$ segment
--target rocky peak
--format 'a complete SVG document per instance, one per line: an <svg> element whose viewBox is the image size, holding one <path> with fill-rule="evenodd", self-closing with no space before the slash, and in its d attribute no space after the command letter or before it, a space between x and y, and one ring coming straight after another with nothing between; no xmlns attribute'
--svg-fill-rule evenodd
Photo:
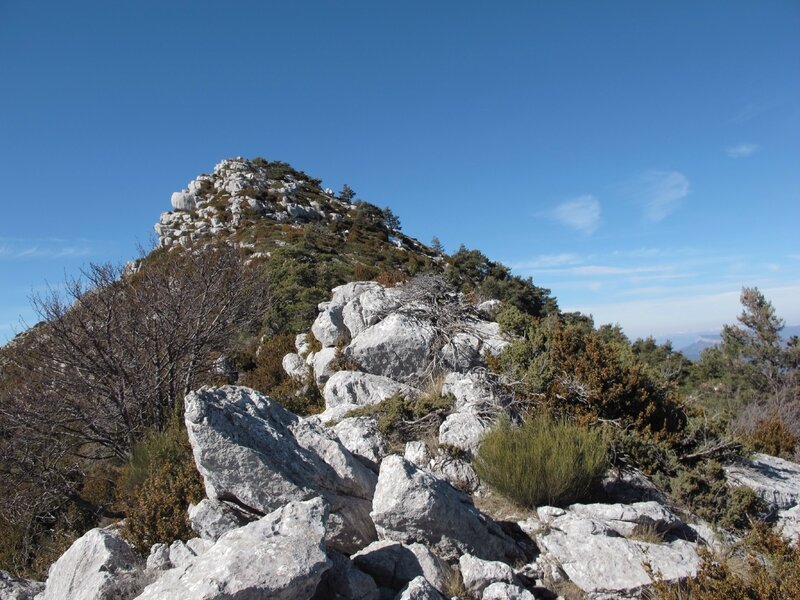
<svg viewBox="0 0 800 600"><path fill-rule="evenodd" d="M238 157L224 160L215 166L212 174L202 174L188 183L185 189L174 192L171 197L172 211L163 213L155 227L160 246L189 245L198 240L216 235L235 234L240 228L260 222L302 224L315 221L339 221L345 216L352 205L334 197L331 191L320 188L320 182L280 161L269 161L259 158L251 160Z"/></svg>

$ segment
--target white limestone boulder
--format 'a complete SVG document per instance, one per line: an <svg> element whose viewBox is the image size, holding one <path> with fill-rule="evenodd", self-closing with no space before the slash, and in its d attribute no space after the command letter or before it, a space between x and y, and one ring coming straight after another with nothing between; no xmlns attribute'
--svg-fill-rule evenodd
<svg viewBox="0 0 800 600"><path fill-rule="evenodd" d="M631 595L654 583L650 573L659 573L665 582L674 582L694 576L699 568L700 561L694 544L680 539L668 543L658 544L648 543L622 537L612 528L602 522L580 516L568 510L556 509L552 507L540 507L537 511L540 521L544 526L535 536L535 540L542 553L541 559L552 563L586 594L616 597Z"/></svg>
<svg viewBox="0 0 800 600"><path fill-rule="evenodd" d="M200 501L197 505L191 504L188 509L189 522L193 530L204 539L215 541L222 535L231 530L242 526L249 521L240 511L234 509L224 502L207 498Z"/></svg>
<svg viewBox="0 0 800 600"><path fill-rule="evenodd" d="M369 327L376 324L393 310L400 306L399 292L393 288L388 288L375 284L356 295L343 306L341 314L344 325L353 338Z"/></svg>
<svg viewBox="0 0 800 600"><path fill-rule="evenodd" d="M337 354L337 349L333 347L327 347L313 354L313 361L312 366L315 380L318 385L322 385L326 383L329 378L335 373L331 365Z"/></svg>
<svg viewBox="0 0 800 600"><path fill-rule="evenodd" d="M171 195L171 204L174 211L190 211L196 209L196 196L186 189L181 191L175 192Z"/></svg>
<svg viewBox="0 0 800 600"><path fill-rule="evenodd" d="M410 386L399 383L388 377L355 371L338 371L329 377L323 390L327 410L341 405L364 406L376 404L387 398L398 394L411 397L418 395L418 391Z"/></svg>
<svg viewBox="0 0 800 600"><path fill-rule="evenodd" d="M454 560L466 552L488 560L514 561L523 557L523 553L514 540L507 535L496 523L476 509L467 495L399 456L390 455L382 461L371 514L380 538L409 543L422 543L447 560Z"/></svg>
<svg viewBox="0 0 800 600"><path fill-rule="evenodd" d="M442 394L452 394L455 398L455 410L459 412L476 412L484 408L497 406L499 401L492 387L483 374L476 372L462 373L452 372L446 375L442 387Z"/></svg>
<svg viewBox="0 0 800 600"><path fill-rule="evenodd" d="M374 579L362 571L346 556L334 551L328 551L328 557L332 561L332 565L323 575L322 579L315 592L312 600L380 600L380 592Z"/></svg>
<svg viewBox="0 0 800 600"><path fill-rule="evenodd" d="M466 412L454 412L446 417L439 428L439 444L454 447L470 455L476 454L488 427L479 417L472 413Z"/></svg>
<svg viewBox="0 0 800 600"><path fill-rule="evenodd" d="M480 597L485 589L494 582L501 582L513 584L518 582L512 568L504 562L483 560L469 554L464 554L459 559L459 567L464 585L468 592L475 597Z"/></svg>
<svg viewBox="0 0 800 600"><path fill-rule="evenodd" d="M282 358L282 366L285 372L292 378L301 381L305 381L308 376L308 366L300 355L296 353L289 353Z"/></svg>
<svg viewBox="0 0 800 600"><path fill-rule="evenodd" d="M385 437L378 428L376 420L368 417L352 417L343 419L334 426L333 430L344 446L353 454L365 459L376 466L388 452L388 443Z"/></svg>
<svg viewBox="0 0 800 600"><path fill-rule="evenodd" d="M428 581L423 576L418 576L411 581L402 591L397 597L397 600L445 600L445 597Z"/></svg>
<svg viewBox="0 0 800 600"><path fill-rule="evenodd" d="M254 514L266 514L292 501L304 501L321 495L331 507L326 541L333 548L349 554L377 538L369 514L376 476L344 447L331 431L310 420L302 420L265 395L245 387L226 386L221 388L202 388L185 396L185 419L196 464L203 477L208 498L233 503Z"/></svg>
<svg viewBox="0 0 800 600"><path fill-rule="evenodd" d="M667 508L655 501L648 501L629 504L604 504L600 503L588 504L574 504L568 507L570 511L581 517L602 522L623 536L630 536L639 526L651 526L661 532L667 532L683 526L683 522Z"/></svg>
<svg viewBox="0 0 800 600"><path fill-rule="evenodd" d="M759 497L769 504L781 509L789 508L800 503L800 464L765 454L755 453L750 460L724 467L729 484L746 486L754 490Z"/></svg>
<svg viewBox="0 0 800 600"><path fill-rule="evenodd" d="M325 530L326 510L325 503L320 497L304 502L292 502L254 522L225 534L206 552L181 567L168 571L158 580L144 589L138 600L211 600L241 598L269 598L279 600L295 600L311 598L324 573L332 564L325 554Z"/></svg>
<svg viewBox="0 0 800 600"><path fill-rule="evenodd" d="M405 383L422 377L430 366L432 359L432 349L436 335L434 328L420 319L399 313L393 313L376 324L369 327L353 338L346 351L348 356L353 358L365 372L388 377L397 381Z"/></svg>
<svg viewBox="0 0 800 600"><path fill-rule="evenodd" d="M315 338L322 344L323 348L328 347L334 347L347 332L347 330L342 319L342 306L337 304L332 304L319 313L312 325L311 330Z"/></svg>
<svg viewBox="0 0 800 600"><path fill-rule="evenodd" d="M0 597L4 600L32 600L44 590L44 584L36 581L15 577L4 571L0 570Z"/></svg>
<svg viewBox="0 0 800 600"><path fill-rule="evenodd" d="M501 582L497 582L488 586L483 592L480 600L535 600L535 595L529 591L517 585Z"/></svg>
<svg viewBox="0 0 800 600"><path fill-rule="evenodd" d="M780 531L783 536L797 544L800 543L800 505L778 512L778 519L775 527Z"/></svg>
<svg viewBox="0 0 800 600"><path fill-rule="evenodd" d="M352 556L351 559L358 568L371 576L380 587L392 588L399 591L417 576L422 576L440 591L444 590L450 571L449 566L422 544L414 543L408 545L387 540L374 542Z"/></svg>
<svg viewBox="0 0 800 600"><path fill-rule="evenodd" d="M38 600L115 600L119 597L130 597L136 593L141 581L142 564L139 558L125 540L117 533L109 530L96 528L91 530L75 541L65 553L50 567L44 591Z"/></svg>

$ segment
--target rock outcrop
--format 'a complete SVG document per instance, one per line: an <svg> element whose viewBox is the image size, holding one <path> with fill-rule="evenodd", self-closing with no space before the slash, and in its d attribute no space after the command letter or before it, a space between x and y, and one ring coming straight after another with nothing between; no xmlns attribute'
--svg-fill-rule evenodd
<svg viewBox="0 0 800 600"><path fill-rule="evenodd" d="M348 553L353 552L377 538L369 514L376 476L344 447L332 432L310 421L301 420L268 397L250 389L227 386L222 388L203 388L186 396L186 423L196 463L205 483L206 493L210 499L229 502L253 514L266 514L283 506L290 501L301 501L321 495L330 506L327 540L332 548Z"/></svg>
<svg viewBox="0 0 800 600"><path fill-rule="evenodd" d="M777 457L756 453L751 460L738 463L725 467L725 471L729 482L734 485L742 485L752 489L767 503L779 509L785 509L800 504L800 465Z"/></svg>
<svg viewBox="0 0 800 600"><path fill-rule="evenodd" d="M131 598L140 589L142 569L141 561L128 544L119 534L111 530L98 528L91 530L73 543L70 547L50 568L44 591L38 600L117 600L121 598Z"/></svg>
<svg viewBox="0 0 800 600"><path fill-rule="evenodd" d="M332 564L326 555L324 542L327 513L325 503L320 497L306 502L292 502L252 523L224 534L208 551L181 567L169 571L154 583L148 586L137 599L142 600L225 600L252 598L295 600L311 598L324 573Z"/></svg>
<svg viewBox="0 0 800 600"><path fill-rule="evenodd" d="M429 473L398 456L392 455L382 461L371 515L381 538L406 543L423 543L447 560L454 560L465 553L489 560L515 561L523 558L524 554L513 539L488 517L476 509L467 495Z"/></svg>
<svg viewBox="0 0 800 600"><path fill-rule="evenodd" d="M5 571L0 570L0 597L4 600L32 600L44 590L44 584L34 581L26 579L14 577Z"/></svg>

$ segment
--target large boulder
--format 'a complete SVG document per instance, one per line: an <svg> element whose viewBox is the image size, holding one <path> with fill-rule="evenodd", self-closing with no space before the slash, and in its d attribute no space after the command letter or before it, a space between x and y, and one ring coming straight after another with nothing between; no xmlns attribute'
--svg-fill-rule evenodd
<svg viewBox="0 0 800 600"><path fill-rule="evenodd" d="M755 453L750 460L724 467L729 484L746 486L752 489L766 502L780 509L789 508L800 503L800 464L765 454Z"/></svg>
<svg viewBox="0 0 800 600"><path fill-rule="evenodd" d="M416 380L423 376L431 364L433 346L437 331L429 324L418 318L400 313L392 313L384 319L364 330L355 337L346 350L347 355L352 358L368 373L385 376L401 382L408 382Z"/></svg>
<svg viewBox="0 0 800 600"><path fill-rule="evenodd" d="M200 501L197 505L191 504L188 510L189 521L193 530L204 539L216 541L222 535L233 529L240 527L248 522L247 516L223 502L206 498Z"/></svg>
<svg viewBox="0 0 800 600"><path fill-rule="evenodd" d="M346 333L346 329L342 317L342 306L337 304L331 304L324 310L320 312L312 325L311 330L315 338L321 343L323 347L335 347Z"/></svg>
<svg viewBox="0 0 800 600"><path fill-rule="evenodd" d="M326 410L345 405L353 407L366 406L376 404L387 398L398 394L406 396L413 396L420 393L412 387L399 383L388 377L355 371L338 371L328 379L322 392L326 403Z"/></svg>
<svg viewBox="0 0 800 600"><path fill-rule="evenodd" d="M552 507L539 507L538 512L541 528L535 539L543 558L556 564L567 577L585 593L591 595L607 594L611 597L626 597L653 583L652 574L658 573L664 581L671 582L682 580L695 575L701 563L694 545L681 539L662 544L650 543L622 537L612 528L602 522L581 516L571 511Z"/></svg>
<svg viewBox="0 0 800 600"><path fill-rule="evenodd" d="M356 567L354 563L346 556L330 550L327 554L333 565L323 574L322 580L318 586L312 600L380 600L380 593L375 581L368 575Z"/></svg>
<svg viewBox="0 0 800 600"><path fill-rule="evenodd" d="M470 455L476 454L488 427L477 415L469 412L456 412L447 416L439 428L439 444L454 447Z"/></svg>
<svg viewBox="0 0 800 600"><path fill-rule="evenodd" d="M356 336L369 327L376 324L390 312L400 306L399 292L398 288L385 288L377 284L365 290L353 298L342 307L342 319L352 338Z"/></svg>
<svg viewBox="0 0 800 600"><path fill-rule="evenodd" d="M369 513L377 476L344 447L331 431L310 420L302 420L265 395L248 388L226 386L221 388L202 388L186 396L185 420L196 464L204 480L207 496L211 499L232 503L251 513L264 515L292 501L304 501L321 495L331 508L326 539L332 548L347 553L353 552L377 538Z"/></svg>
<svg viewBox="0 0 800 600"><path fill-rule="evenodd" d="M352 560L357 567L372 577L379 586L399 590L404 587L417 576L422 576L440 590L444 590L450 570L449 566L423 545L415 543L407 545L387 540L383 540L371 544L352 556Z"/></svg>
<svg viewBox="0 0 800 600"><path fill-rule="evenodd" d="M800 543L800 505L779 512L776 527L782 534L786 538L796 543Z"/></svg>
<svg viewBox="0 0 800 600"><path fill-rule="evenodd" d="M44 591L38 600L114 600L131 597L140 590L142 567L141 561L128 544L118 533L110 530L97 528L91 530L75 541L65 553L50 567Z"/></svg>
<svg viewBox="0 0 800 600"><path fill-rule="evenodd" d="M509 565L498 561L485 561L466 553L459 558L459 566L464 586L473 596L477 597L481 595L485 588L496 582L502 582L512 584L516 583L517 579L513 570Z"/></svg>
<svg viewBox="0 0 800 600"><path fill-rule="evenodd" d="M476 509L469 497L446 482L435 477L429 472L419 468L399 456L392 455L385 458L381 464L371 515L381 538L407 543L422 543L447 560L454 560L465 553L489 560L515 561L523 558L524 554L514 540L489 518Z"/></svg>
<svg viewBox="0 0 800 600"><path fill-rule="evenodd" d="M333 430L344 446L355 455L366 460L370 466L376 466L388 452L388 442L379 429L375 419L367 417L350 417L342 420L333 426Z"/></svg>
<svg viewBox="0 0 800 600"><path fill-rule="evenodd" d="M44 590L44 584L39 582L15 577L4 571L0 570L0 597L4 600L33 600L35 596Z"/></svg>
<svg viewBox="0 0 800 600"><path fill-rule="evenodd" d="M418 576L411 581L402 591L397 597L397 600L445 600L445 597L428 581L423 576Z"/></svg>
<svg viewBox="0 0 800 600"><path fill-rule="evenodd" d="M224 534L212 548L180 568L167 571L159 580L145 588L138 600L241 600L262 598L296 600L311 598L324 573L332 564L325 554L325 533L326 505L320 497L306 502L292 502L254 522Z"/></svg>
<svg viewBox="0 0 800 600"><path fill-rule="evenodd" d="M603 522L622 536L628 536L634 533L638 528L643 526L652 527L661 533L680 528L684 525L678 517L668 509L655 501L628 503L604 504L600 503L588 504L574 504L569 507L570 511L581 517Z"/></svg>

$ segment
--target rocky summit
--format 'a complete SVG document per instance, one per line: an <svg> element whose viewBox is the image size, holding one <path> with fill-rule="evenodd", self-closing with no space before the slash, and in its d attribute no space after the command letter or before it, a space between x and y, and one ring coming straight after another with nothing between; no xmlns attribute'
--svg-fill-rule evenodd
<svg viewBox="0 0 800 600"><path fill-rule="evenodd" d="M800 437L794 435L798 341L741 351L743 345L781 338L736 330L724 352L694 366L668 345L626 338L618 327L596 327L590 316L561 312L548 291L464 246L452 255L404 234L393 212L357 199L348 185L338 195L283 162L233 157L176 192L155 227L160 246L125 270L92 269L93 287L72 287L72 304L45 301L47 319L0 350L0 534L0 561L0 600L385 600L632 599L666 600L710 589L741 590L746 598L791 598L800 558ZM706 408L733 392L751 407L726 422ZM770 303L743 295L751 310L764 310ZM744 325L773 322L746 314ZM749 564L743 576L732 566Z"/></svg>

